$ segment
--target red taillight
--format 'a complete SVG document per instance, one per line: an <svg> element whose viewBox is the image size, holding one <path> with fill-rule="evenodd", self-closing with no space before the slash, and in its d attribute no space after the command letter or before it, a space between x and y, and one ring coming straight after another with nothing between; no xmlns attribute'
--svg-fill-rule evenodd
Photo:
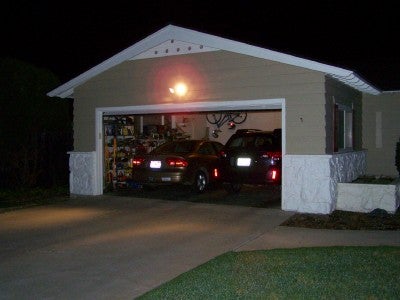
<svg viewBox="0 0 400 300"><path fill-rule="evenodd" d="M185 160L181 158L167 158L166 161L167 166L172 167L186 167L188 166L188 162Z"/></svg>
<svg viewBox="0 0 400 300"><path fill-rule="evenodd" d="M225 158L227 155L228 154L224 151L220 151L219 154L220 157Z"/></svg>
<svg viewBox="0 0 400 300"><path fill-rule="evenodd" d="M135 157L130 161L132 162L132 166L139 166L144 162L145 158L143 157Z"/></svg>
<svg viewBox="0 0 400 300"><path fill-rule="evenodd" d="M218 169L215 168L213 171L214 178L218 178L219 176Z"/></svg>
<svg viewBox="0 0 400 300"><path fill-rule="evenodd" d="M269 151L267 152L262 154L263 159L264 158L277 159L281 159L282 155L281 152L277 152Z"/></svg>
<svg viewBox="0 0 400 300"><path fill-rule="evenodd" d="M269 170L267 174L267 179L270 180L274 181L279 180L280 174L278 169L274 168L273 168Z"/></svg>

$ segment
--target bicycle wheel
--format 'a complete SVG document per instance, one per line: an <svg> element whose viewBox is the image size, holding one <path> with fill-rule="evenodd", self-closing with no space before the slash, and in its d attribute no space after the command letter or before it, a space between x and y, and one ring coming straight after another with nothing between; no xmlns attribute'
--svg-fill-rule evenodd
<svg viewBox="0 0 400 300"><path fill-rule="evenodd" d="M237 113L233 118L232 121L236 124L242 124L247 118L247 113L245 112L241 112Z"/></svg>
<svg viewBox="0 0 400 300"><path fill-rule="evenodd" d="M206 116L207 121L211 124L216 124L220 121L222 117L222 113L216 112L214 113L208 113Z"/></svg>

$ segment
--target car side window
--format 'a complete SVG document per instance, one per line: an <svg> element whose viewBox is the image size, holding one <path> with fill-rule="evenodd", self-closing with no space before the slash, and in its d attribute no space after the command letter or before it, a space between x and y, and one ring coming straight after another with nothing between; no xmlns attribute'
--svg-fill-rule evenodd
<svg viewBox="0 0 400 300"><path fill-rule="evenodd" d="M242 147L244 142L242 137L238 137L233 139L229 142L228 148L238 148Z"/></svg>
<svg viewBox="0 0 400 300"><path fill-rule="evenodd" d="M212 143L212 144L216 153L218 153L222 150L223 146L223 145L217 142L216 142Z"/></svg>
<svg viewBox="0 0 400 300"><path fill-rule="evenodd" d="M205 143L201 145L198 152L200 153L198 154L209 155L216 155L215 151L211 144L209 143Z"/></svg>
<svg viewBox="0 0 400 300"><path fill-rule="evenodd" d="M255 147L259 149L266 150L271 148L273 143L272 138L273 137L263 136L259 136L261 137L257 137L255 141Z"/></svg>

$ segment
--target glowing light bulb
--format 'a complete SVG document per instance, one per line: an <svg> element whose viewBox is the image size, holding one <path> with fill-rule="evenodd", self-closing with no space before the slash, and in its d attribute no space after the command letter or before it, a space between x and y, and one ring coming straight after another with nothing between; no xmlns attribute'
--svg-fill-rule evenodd
<svg viewBox="0 0 400 300"><path fill-rule="evenodd" d="M170 87L169 90L171 94L175 94L180 97L185 95L186 94L188 89L186 85L186 84L179 82L181 83L177 83L174 87Z"/></svg>

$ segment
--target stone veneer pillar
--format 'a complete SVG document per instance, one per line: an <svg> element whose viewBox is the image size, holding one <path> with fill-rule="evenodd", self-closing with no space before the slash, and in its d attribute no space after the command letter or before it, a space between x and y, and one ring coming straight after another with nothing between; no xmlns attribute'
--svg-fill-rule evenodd
<svg viewBox="0 0 400 300"><path fill-rule="evenodd" d="M70 186L70 194L77 195L96 195L96 167L95 162L96 152L68 152L69 156Z"/></svg>
<svg viewBox="0 0 400 300"><path fill-rule="evenodd" d="M366 169L366 151L354 151L331 155L285 155L283 161L282 206L282 210L310 213L330 214L336 208L337 190L337 182L349 182L364 174Z"/></svg>

